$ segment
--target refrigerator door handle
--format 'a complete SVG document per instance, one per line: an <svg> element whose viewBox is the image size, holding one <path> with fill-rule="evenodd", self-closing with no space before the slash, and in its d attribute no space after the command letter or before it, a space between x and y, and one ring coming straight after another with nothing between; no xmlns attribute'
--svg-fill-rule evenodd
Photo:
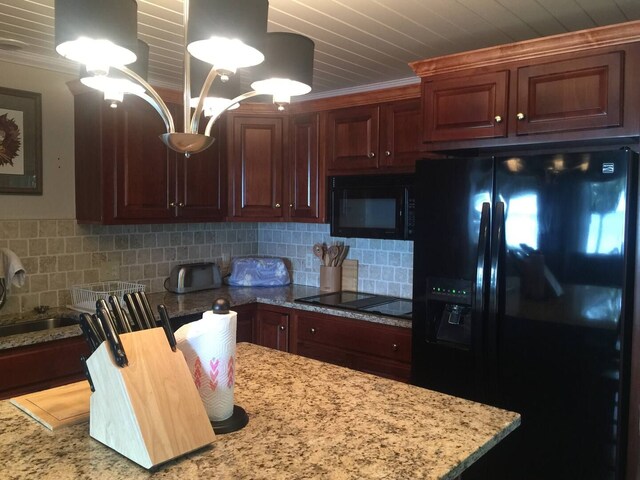
<svg viewBox="0 0 640 480"><path fill-rule="evenodd" d="M505 257L503 253L506 247L505 230L505 204L502 202L497 202L495 206L491 238L491 253L489 281L489 299L487 323L487 348L490 365L491 370L496 369L498 364L498 354L497 350L498 338L498 318L500 307L501 283L501 279L504 274L502 271Z"/></svg>
<svg viewBox="0 0 640 480"><path fill-rule="evenodd" d="M486 394L486 376L484 355L486 312L487 285L489 252L489 235L491 212L491 204L485 201L482 205L480 223L476 267L476 277L474 287L474 293L472 315L472 340L475 363L477 386L479 394L484 398Z"/></svg>

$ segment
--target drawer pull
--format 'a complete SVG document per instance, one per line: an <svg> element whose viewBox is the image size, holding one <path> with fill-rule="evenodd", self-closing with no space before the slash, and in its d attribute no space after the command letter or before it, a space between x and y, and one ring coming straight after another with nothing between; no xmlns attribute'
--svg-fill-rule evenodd
<svg viewBox="0 0 640 480"><path fill-rule="evenodd" d="M283 331L285 330L285 326L284 325L280 325L279 328L282 332Z"/></svg>
<svg viewBox="0 0 640 480"><path fill-rule="evenodd" d="M394 343L392 346L392 350L394 351L398 351L399 349L398 345Z"/></svg>
<svg viewBox="0 0 640 480"><path fill-rule="evenodd" d="M525 119L526 117L526 115L525 114L520 112L521 113L517 113L516 117L518 121L521 121Z"/></svg>
<svg viewBox="0 0 640 480"><path fill-rule="evenodd" d="M494 118L495 122L497 123L501 123L502 121L502 117L500 115L496 115Z"/></svg>
<svg viewBox="0 0 640 480"><path fill-rule="evenodd" d="M312 327L311 329L310 327L310 332L311 334L315 334L316 333L316 329Z"/></svg>

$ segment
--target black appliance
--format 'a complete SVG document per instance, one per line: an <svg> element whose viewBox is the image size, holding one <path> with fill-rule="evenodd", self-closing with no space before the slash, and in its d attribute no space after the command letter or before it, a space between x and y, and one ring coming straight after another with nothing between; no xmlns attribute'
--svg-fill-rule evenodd
<svg viewBox="0 0 640 480"><path fill-rule="evenodd" d="M419 160L416 175L416 230L414 247L412 383L521 413L522 425L464 473L464 479L519 480L589 480L622 479L624 470L635 254L637 177L638 155L628 150L494 158Z"/></svg>
<svg viewBox="0 0 640 480"><path fill-rule="evenodd" d="M410 174L394 174L390 175L372 175L334 176L329 178L330 236L339 237L377 238L384 239L412 239L414 227L414 203L413 192L414 176Z"/></svg>
<svg viewBox="0 0 640 480"><path fill-rule="evenodd" d="M325 306L385 315L409 319L411 318L412 301L390 296L348 291L340 291L317 295L296 299L296 301Z"/></svg>

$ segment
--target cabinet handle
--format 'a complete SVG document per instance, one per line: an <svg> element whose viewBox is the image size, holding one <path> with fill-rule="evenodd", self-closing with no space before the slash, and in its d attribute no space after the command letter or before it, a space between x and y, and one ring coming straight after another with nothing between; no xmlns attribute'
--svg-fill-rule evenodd
<svg viewBox="0 0 640 480"><path fill-rule="evenodd" d="M280 325L279 328L282 332L283 331L285 330L285 326L284 325Z"/></svg>
<svg viewBox="0 0 640 480"><path fill-rule="evenodd" d="M375 157L375 153L374 152L370 152L367 156L369 157L367 158L373 158Z"/></svg>
<svg viewBox="0 0 640 480"><path fill-rule="evenodd" d="M310 332L311 334L315 334L316 333L316 329L312 327L311 329L310 327Z"/></svg>
<svg viewBox="0 0 640 480"><path fill-rule="evenodd" d="M275 208L279 208L282 206L278 203L276 203L275 206Z"/></svg>
<svg viewBox="0 0 640 480"><path fill-rule="evenodd" d="M399 348L397 344L394 343L392 346L392 350L395 352L396 350L397 352Z"/></svg>
<svg viewBox="0 0 640 480"><path fill-rule="evenodd" d="M170 202L169 205L170 207L174 207L176 206L175 202Z"/></svg>
<svg viewBox="0 0 640 480"><path fill-rule="evenodd" d="M524 113L518 112L516 115L517 120L520 121L524 120L526 117Z"/></svg>
<svg viewBox="0 0 640 480"><path fill-rule="evenodd" d="M502 118L500 115L496 115L494 118L495 122L497 123L501 123L503 119Z"/></svg>
<svg viewBox="0 0 640 480"><path fill-rule="evenodd" d="M392 156L391 155L391 152L388 150L385 151L385 156L388 157Z"/></svg>

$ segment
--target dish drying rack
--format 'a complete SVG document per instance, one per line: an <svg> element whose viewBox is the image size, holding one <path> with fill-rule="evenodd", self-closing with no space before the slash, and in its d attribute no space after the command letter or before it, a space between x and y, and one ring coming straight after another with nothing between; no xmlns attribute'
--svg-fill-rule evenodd
<svg viewBox="0 0 640 480"><path fill-rule="evenodd" d="M136 283L117 281L111 281L107 282L102 282L80 285L75 285L70 288L72 303L69 307L78 311L90 313L95 313L97 299L103 299L107 301L110 295L116 296L120 301L121 305L124 306L123 296L128 293L141 292L145 292L145 285Z"/></svg>

